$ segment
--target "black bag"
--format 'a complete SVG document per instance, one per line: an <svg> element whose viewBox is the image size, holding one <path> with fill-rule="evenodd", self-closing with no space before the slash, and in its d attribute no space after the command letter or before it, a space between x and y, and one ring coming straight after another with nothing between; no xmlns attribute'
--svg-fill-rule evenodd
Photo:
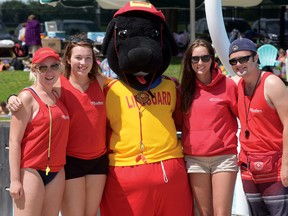
<svg viewBox="0 0 288 216"><path fill-rule="evenodd" d="M15 43L14 49L14 53L15 53L17 57L26 57L28 54L28 46L26 45L22 45L19 43Z"/></svg>
<svg viewBox="0 0 288 216"><path fill-rule="evenodd" d="M14 67L15 70L24 70L24 65L21 60L17 59L17 57L16 57L14 58L13 58L10 64L10 65Z"/></svg>

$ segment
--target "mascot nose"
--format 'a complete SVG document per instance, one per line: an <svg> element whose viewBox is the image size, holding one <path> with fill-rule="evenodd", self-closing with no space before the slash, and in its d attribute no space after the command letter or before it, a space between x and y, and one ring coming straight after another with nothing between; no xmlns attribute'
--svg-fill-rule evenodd
<svg viewBox="0 0 288 216"><path fill-rule="evenodd" d="M128 56L130 63L131 63L137 66L144 66L148 64L151 61L153 54L151 50L146 48L136 48L134 49L133 49L128 52Z"/></svg>

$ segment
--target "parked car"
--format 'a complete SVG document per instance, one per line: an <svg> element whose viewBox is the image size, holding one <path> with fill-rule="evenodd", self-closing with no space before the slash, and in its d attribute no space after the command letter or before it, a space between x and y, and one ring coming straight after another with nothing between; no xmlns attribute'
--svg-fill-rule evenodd
<svg viewBox="0 0 288 216"><path fill-rule="evenodd" d="M0 40L9 39L9 40L13 40L13 41L15 40L14 36L9 33L7 28L5 24L4 23L0 21Z"/></svg>
<svg viewBox="0 0 288 216"><path fill-rule="evenodd" d="M101 31L99 27L96 23L96 22L89 20L71 19L65 19L61 20L58 20L48 21L51 22L55 21L57 26L56 25L55 31L61 32L65 32L65 36L67 39L71 36L75 34L77 34L81 32L87 33L90 32L99 32Z"/></svg>
<svg viewBox="0 0 288 216"><path fill-rule="evenodd" d="M271 43L277 45L279 44L280 26L280 19L276 18L269 18L271 19L265 18L260 18L260 20L256 20L252 25L252 29L256 32L264 36L265 39L269 41L266 42ZM288 19L286 19L285 22L285 33L284 31L285 39L285 44L288 45Z"/></svg>
<svg viewBox="0 0 288 216"><path fill-rule="evenodd" d="M230 37L233 32L237 31L242 35L244 35L249 32L251 34L252 29L251 28L249 24L245 19L239 18L228 17L224 17L224 23L227 33L228 37ZM202 18L197 20L195 25L196 37L205 39L209 41L211 41L206 18Z"/></svg>

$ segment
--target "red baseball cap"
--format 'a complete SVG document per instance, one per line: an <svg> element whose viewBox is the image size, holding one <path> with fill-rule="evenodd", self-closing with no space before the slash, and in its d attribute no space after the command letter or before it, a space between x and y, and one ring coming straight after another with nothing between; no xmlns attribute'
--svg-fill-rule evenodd
<svg viewBox="0 0 288 216"><path fill-rule="evenodd" d="M38 63L49 57L53 57L57 60L60 61L60 57L59 56L54 49L53 49L49 47L45 47L38 49L34 54L34 55L32 59L32 63Z"/></svg>
<svg viewBox="0 0 288 216"><path fill-rule="evenodd" d="M113 17L115 18L117 16L125 13L131 11L145 11L149 13L153 14L159 17L164 21L165 21L165 17L161 10L157 10L151 3L143 2L131 1L127 3L115 13Z"/></svg>

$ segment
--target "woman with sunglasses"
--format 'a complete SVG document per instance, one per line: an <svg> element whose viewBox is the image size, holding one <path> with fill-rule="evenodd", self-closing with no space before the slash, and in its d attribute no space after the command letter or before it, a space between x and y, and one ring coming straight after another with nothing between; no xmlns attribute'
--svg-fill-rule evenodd
<svg viewBox="0 0 288 216"><path fill-rule="evenodd" d="M96 56L94 52L94 42L87 38L85 34L80 34L73 36L66 46L62 60L65 67L64 76L60 76L59 80L54 86L54 90L60 95L60 99L66 106L70 115L71 121L70 126L65 169L66 179L65 189L61 212L63 216L73 216L96 215L97 213L106 181L106 177L108 170L108 158L106 154L106 120L105 97L103 91L103 85L109 81L108 77L103 76L96 61ZM9 104L13 111L19 104L19 100L12 97Z"/></svg>
<svg viewBox="0 0 288 216"><path fill-rule="evenodd" d="M64 105L59 99L57 95L52 89L60 74L60 59L58 54L53 50L49 48L40 48L35 53L32 59L32 63L31 70L36 78L33 85L21 91L19 98L22 102L23 107L12 115L10 126L9 155L10 173L10 194L13 199L14 213L15 216L37 215L58 216L64 191L65 182L64 163L65 165L66 149L70 122L68 112Z"/></svg>
<svg viewBox="0 0 288 216"><path fill-rule="evenodd" d="M190 183L199 211L201 215L231 215L234 187L238 170L237 159L237 122L236 118L237 112L237 86L232 80L223 75L215 62L214 54L214 50L210 43L201 39L197 39L188 47L184 55L182 65L182 78L181 83L182 93L182 104L183 118L182 139L183 149L185 156L187 171L189 175Z"/></svg>

